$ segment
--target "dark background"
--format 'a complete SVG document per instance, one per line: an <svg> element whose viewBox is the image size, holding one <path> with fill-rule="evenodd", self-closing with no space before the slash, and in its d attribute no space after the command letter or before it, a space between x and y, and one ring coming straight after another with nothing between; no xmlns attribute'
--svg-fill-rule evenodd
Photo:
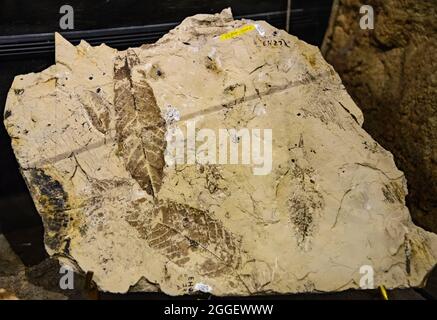
<svg viewBox="0 0 437 320"><path fill-rule="evenodd" d="M287 0L165 0L156 1L140 0L47 0L0 0L0 36L59 31L59 8L66 3L74 8L75 16L75 30L85 30L122 27L139 26L166 23L176 23L182 21L185 17L199 13L216 13L231 6L234 16L244 16L259 14L266 16L279 12L283 13L282 19L277 20L277 27L285 27L285 12L287 4ZM332 0L292 0L292 7L294 11L293 20L296 34L305 35L305 38L320 41L326 28L326 23L329 16Z"/></svg>

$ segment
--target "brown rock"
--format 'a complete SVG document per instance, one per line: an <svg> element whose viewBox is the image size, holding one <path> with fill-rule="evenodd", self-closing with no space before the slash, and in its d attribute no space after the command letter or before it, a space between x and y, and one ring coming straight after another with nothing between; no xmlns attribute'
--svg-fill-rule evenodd
<svg viewBox="0 0 437 320"><path fill-rule="evenodd" d="M363 111L365 118L364 127L376 140L393 153L399 168L405 172L409 188L407 202L414 221L428 230L437 232L437 160L437 122L436 118L437 104L437 23L435 18L437 14L437 2L433 0L416 1L412 0L376 0L335 1L330 27L325 38L323 49L324 56L335 68L340 75L348 91ZM373 6L375 14L375 30L361 30L359 26L359 7L364 4Z"/></svg>
<svg viewBox="0 0 437 320"><path fill-rule="evenodd" d="M0 234L0 300L14 300L21 299L44 300L48 299L55 300L65 300L67 297L59 292L60 288L55 288L55 290L48 290L41 286L33 284L26 274L26 270L20 259L15 254L10 247L5 237Z"/></svg>

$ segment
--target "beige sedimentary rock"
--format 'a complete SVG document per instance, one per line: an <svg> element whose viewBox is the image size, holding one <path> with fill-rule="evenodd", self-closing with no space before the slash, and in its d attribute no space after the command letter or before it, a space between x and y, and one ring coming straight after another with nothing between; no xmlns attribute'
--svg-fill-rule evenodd
<svg viewBox="0 0 437 320"><path fill-rule="evenodd" d="M404 176L395 166L392 155L377 144L362 128L363 116L348 95L335 71L321 57L319 50L262 21L234 20L228 9L217 15L197 15L186 19L156 43L119 52L104 45L94 48L83 42L76 47L56 35L56 64L43 72L16 77L8 97L4 120L18 160L36 205L44 221L46 246L49 253L73 264L78 270L94 272L94 279L101 290L116 292L161 290L173 296L204 290L216 295L241 295L314 291L335 291L359 287L362 267L369 264L374 269L374 285L393 287L421 285L437 259L437 236L413 225L404 202L406 187ZM219 160L225 141L229 148L243 146L250 140L236 131L246 129L252 139L250 158L231 165ZM272 164L255 162L256 136L262 134L266 140L271 129ZM174 133L181 133L184 146L183 163L171 164ZM192 160L206 142L215 139L213 151L206 152L209 162ZM219 140L220 129L236 129L226 140ZM191 145L192 133L204 135ZM260 148L268 152L268 144Z"/></svg>

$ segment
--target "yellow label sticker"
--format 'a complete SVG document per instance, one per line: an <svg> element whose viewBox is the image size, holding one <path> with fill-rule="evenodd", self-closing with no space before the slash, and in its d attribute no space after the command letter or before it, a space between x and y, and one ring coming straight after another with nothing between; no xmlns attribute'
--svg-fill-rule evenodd
<svg viewBox="0 0 437 320"><path fill-rule="evenodd" d="M220 40L226 40L234 38L239 36L245 33L255 29L255 26L253 25L247 25L242 27L220 35Z"/></svg>

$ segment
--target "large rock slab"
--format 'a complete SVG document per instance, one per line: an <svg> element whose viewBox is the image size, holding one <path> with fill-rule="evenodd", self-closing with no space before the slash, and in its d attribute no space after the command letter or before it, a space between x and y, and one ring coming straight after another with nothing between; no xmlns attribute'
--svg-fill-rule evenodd
<svg viewBox="0 0 437 320"><path fill-rule="evenodd" d="M414 226L404 201L407 191L404 175L395 166L392 155L375 142L362 128L363 118L361 112L350 98L332 67L324 61L318 49L262 21L233 20L229 9L215 15L197 15L186 19L156 43L119 52L104 45L93 47L84 42L75 47L56 34L56 64L40 73L17 76L9 93L5 114L5 123L24 177L45 225L45 243L49 253L71 264L79 271L93 271L94 279L101 290L115 292L160 290L173 296L204 290L216 295L241 295L319 291L336 291L359 287L362 267L369 264L374 270L374 286L398 287L422 285L437 259L437 236ZM241 148L240 158L234 164L229 157L222 157L225 143L228 148ZM231 130L225 140L218 139L222 129ZM251 153L244 152L250 141Z"/></svg>

